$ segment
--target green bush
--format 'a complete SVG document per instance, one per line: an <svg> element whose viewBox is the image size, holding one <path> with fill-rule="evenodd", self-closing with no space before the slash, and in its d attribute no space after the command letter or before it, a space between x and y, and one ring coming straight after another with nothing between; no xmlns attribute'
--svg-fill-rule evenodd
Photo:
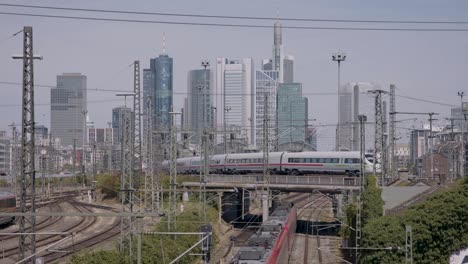
<svg viewBox="0 0 468 264"><path fill-rule="evenodd" d="M435 195L421 204L411 208L399 215L395 216L389 216L373 219L363 228L363 235L362 246L371 248L402 247L402 250L395 251L381 250L363 251L360 263L404 263L405 228L406 224L412 227L413 239L413 249L414 263L447 263L450 255L454 252L467 247L468 243L468 179L466 179L455 187L451 189Z"/></svg>
<svg viewBox="0 0 468 264"><path fill-rule="evenodd" d="M120 186L120 177L116 175L106 174L102 174L104 175L98 175L97 178L98 183L98 188L100 188L102 194L104 194L104 199L110 199L117 198L119 194Z"/></svg>

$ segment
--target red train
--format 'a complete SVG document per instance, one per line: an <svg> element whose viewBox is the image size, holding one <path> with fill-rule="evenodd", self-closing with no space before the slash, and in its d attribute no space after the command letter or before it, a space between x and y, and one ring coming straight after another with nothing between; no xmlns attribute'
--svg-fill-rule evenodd
<svg viewBox="0 0 468 264"><path fill-rule="evenodd" d="M264 222L254 235L253 234L241 248L236 256L232 259L230 263L239 264L255 264L260 263L277 264L288 263L289 255L292 249L295 234L296 230L297 212L293 205L288 203L280 205L275 209L269 217L268 221Z"/></svg>
<svg viewBox="0 0 468 264"><path fill-rule="evenodd" d="M296 208L292 207L288 215L287 221L284 226L281 230L278 236L271 252L268 258L266 263L273 264L288 263L289 255L292 249L294 238L296 231L297 216L297 212Z"/></svg>

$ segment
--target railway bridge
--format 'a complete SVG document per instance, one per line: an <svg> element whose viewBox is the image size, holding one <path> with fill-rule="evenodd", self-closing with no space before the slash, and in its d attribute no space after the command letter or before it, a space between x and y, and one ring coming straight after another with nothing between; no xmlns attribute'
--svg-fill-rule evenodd
<svg viewBox="0 0 468 264"><path fill-rule="evenodd" d="M249 212L250 202L250 198L253 194L257 197L262 196L256 191L260 191L265 187L267 187L262 174L236 175L230 175L212 174L205 177L205 187L208 192L211 190L217 193L219 197L218 203L223 208L220 212L226 222L232 222L237 219L243 219ZM301 192L310 193L317 191L327 194L333 195L335 202L336 200L338 214L341 210L344 194L348 194L359 189L360 181L360 177L353 177L334 175L270 175L269 180L269 189L274 192ZM182 183L182 186L187 189L200 187L200 182L198 177L193 177L194 181L186 181ZM276 200L274 197L272 203Z"/></svg>

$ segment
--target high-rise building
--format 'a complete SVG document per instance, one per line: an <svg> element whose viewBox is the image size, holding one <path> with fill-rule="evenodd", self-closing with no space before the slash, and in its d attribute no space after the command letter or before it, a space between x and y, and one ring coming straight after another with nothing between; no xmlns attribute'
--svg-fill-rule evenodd
<svg viewBox="0 0 468 264"><path fill-rule="evenodd" d="M294 57L290 55L288 55L284 57L283 64L283 83L293 83L294 81Z"/></svg>
<svg viewBox="0 0 468 264"><path fill-rule="evenodd" d="M10 172L10 140L7 136L7 135L6 131L0 131L0 176L11 173Z"/></svg>
<svg viewBox="0 0 468 264"><path fill-rule="evenodd" d="M291 144L294 143L304 143L306 138L306 129L308 125L308 99L302 96L302 83L281 83L277 90L277 112L278 134L278 144L281 145L287 143Z"/></svg>
<svg viewBox="0 0 468 264"><path fill-rule="evenodd" d="M254 73L253 60L250 58L245 58L240 61L234 60L229 60L226 58L217 58L216 79L215 105L217 118L216 125L219 130L229 130L241 135L241 137L245 138L248 144L254 144L255 136L254 132L255 120L255 115L254 84ZM222 136L219 137L222 141Z"/></svg>
<svg viewBox="0 0 468 264"><path fill-rule="evenodd" d="M186 114L184 115L185 123L189 126L186 128L198 134L194 137L194 141L198 142L203 129L206 128L213 128L213 94L214 92L211 84L212 75L210 70L198 69L189 71L188 76L187 95L188 93Z"/></svg>
<svg viewBox="0 0 468 264"><path fill-rule="evenodd" d="M369 83L348 83L341 86L338 93L339 99L339 109L337 131L336 130L337 135L336 150L349 150L358 151L360 148L359 122L358 115L366 115L367 119L366 132L366 149L373 148L374 144L374 132L375 126L371 124L374 122L375 118L374 94L369 93L369 91L375 89L376 85Z"/></svg>
<svg viewBox="0 0 468 264"><path fill-rule="evenodd" d="M281 25L279 21L277 21L274 25L274 42L273 47L272 66L272 70L280 72L279 73L278 80L276 80L280 83L284 82L283 81L284 69L283 59L284 61L284 54L282 42L282 38Z"/></svg>
<svg viewBox="0 0 468 264"><path fill-rule="evenodd" d="M85 132L86 118L83 113L87 108L87 94L86 87L87 77L79 73L64 73L64 74L57 76L57 87L51 89L51 132L54 138L60 138L61 142L63 146L72 146L75 139L77 145L81 146L83 140L83 136Z"/></svg>
<svg viewBox="0 0 468 264"><path fill-rule="evenodd" d="M277 130L276 121L277 96L277 92L279 73L278 71L267 71L257 70L256 73L255 101L256 105L256 145L261 149L263 146L263 140L264 118L266 118L268 124L266 128L268 132L269 141L276 141ZM267 95L268 109L264 109L265 101L265 95Z"/></svg>
<svg viewBox="0 0 468 264"><path fill-rule="evenodd" d="M458 108L451 108L451 117L453 121L453 128L456 130L461 131L461 126L462 128L463 121L465 118L462 112L460 107L456 107Z"/></svg>
<svg viewBox="0 0 468 264"><path fill-rule="evenodd" d="M170 124L170 113L173 109L173 59L166 54L161 54L156 59L151 59L150 66L152 72L153 78L153 105L154 129L160 129L163 127L168 127Z"/></svg>
<svg viewBox="0 0 468 264"><path fill-rule="evenodd" d="M113 144L117 145L121 144L121 141L122 117L124 113L130 113L133 118L133 112L130 108L123 106L119 107L117 107L113 109L112 110L112 120L113 140Z"/></svg>

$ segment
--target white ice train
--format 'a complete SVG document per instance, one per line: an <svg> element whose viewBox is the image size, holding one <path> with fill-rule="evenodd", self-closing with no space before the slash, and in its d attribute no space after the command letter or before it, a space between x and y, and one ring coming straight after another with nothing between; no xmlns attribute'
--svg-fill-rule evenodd
<svg viewBox="0 0 468 264"><path fill-rule="evenodd" d="M360 169L360 152L269 152L268 165L270 173L299 175L304 174L331 174L354 175L359 175ZM227 174L235 174L262 173L264 164L263 159L263 153L249 153L227 154L215 155L210 157L209 168L210 173ZM201 164L202 161L200 157L177 158L177 172L184 174L196 174L200 172ZM365 172L372 172L373 168L373 156L367 153L364 160ZM164 160L163 167L165 170L169 170L169 162Z"/></svg>

